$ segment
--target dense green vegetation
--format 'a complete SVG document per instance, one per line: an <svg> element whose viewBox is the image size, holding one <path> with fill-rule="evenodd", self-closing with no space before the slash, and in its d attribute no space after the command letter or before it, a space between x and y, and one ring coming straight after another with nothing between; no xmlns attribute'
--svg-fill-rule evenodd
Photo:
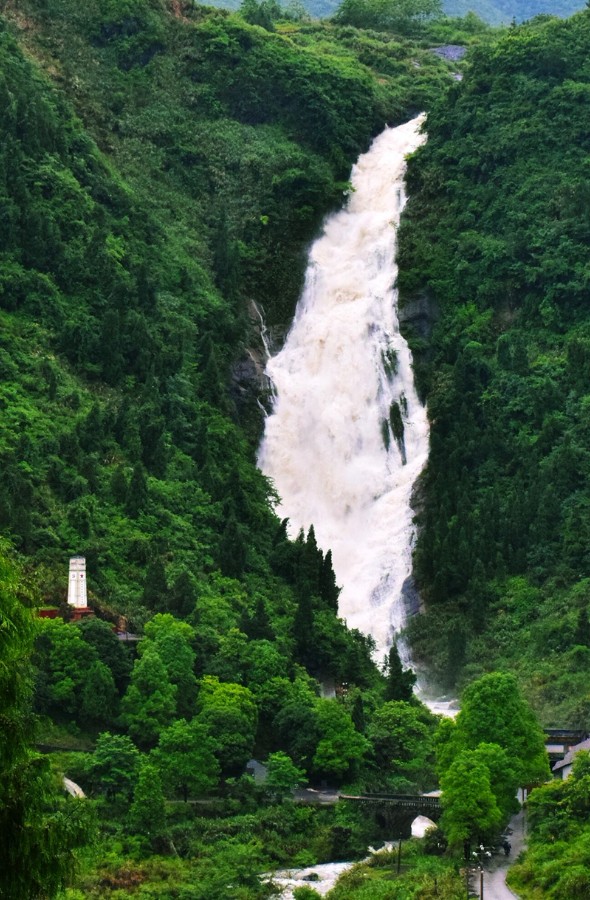
<svg viewBox="0 0 590 900"><path fill-rule="evenodd" d="M392 651L385 678L371 660L372 643L337 619L338 591L329 554L318 550L313 530L291 542L273 512L273 490L254 465L264 390L250 361L262 359L255 302L275 328L286 327L301 285L305 247L326 211L341 203L351 163L386 121L396 123L421 109L450 84L449 65L410 41L319 25L268 31L221 12L143 0L122 4L49 1L5 5L0 34L1 206L0 313L3 328L0 439L0 527L24 567L33 605L57 605L63 618L41 621L31 634L23 618L23 682L15 716L29 719L31 695L38 720L7 765L3 799L19 796L32 826L42 828L49 803L54 815L43 835L64 848L50 867L35 835L26 846L36 861L23 871L23 890L46 869L48 894L71 869L81 830L70 812L64 840L57 836L63 802L55 798L47 765L28 749L34 739L65 750L53 756L54 779L69 774L84 788L100 825L90 848L77 854L80 870L71 897L106 896L140 887L144 896L251 898L269 894L257 875L280 864L358 856L380 835L379 825L350 812L296 807L282 800L298 782L319 781L383 790L415 790L434 786L433 717L411 697L412 678ZM64 601L68 555L85 555L95 619L71 624ZM252 754L269 763L268 788L257 788L243 771ZM14 849L1 844L16 885L22 834L17 828ZM112 629L121 620L143 640L123 646ZM347 684L333 700L322 696L321 682ZM38 773L30 799L21 782L33 765ZM11 823L22 814L6 806Z"/></svg>
<svg viewBox="0 0 590 900"><path fill-rule="evenodd" d="M590 890L590 869L588 812L590 808L590 758L587 752L582 751L575 757L572 775L564 782L556 781L534 791L529 802L529 838L527 855L510 871L510 884L524 900L541 896L550 900L574 900L587 895Z"/></svg>
<svg viewBox="0 0 590 900"><path fill-rule="evenodd" d="M31 749L34 732L34 719L30 712L33 676L30 657L34 633L34 622L29 593L20 573L10 558L3 542L0 550L0 769L0 895L15 900L28 900L32 897L54 896L73 872L76 846L92 836L92 811L80 801L62 797L47 760Z"/></svg>
<svg viewBox="0 0 590 900"><path fill-rule="evenodd" d="M521 695L513 675L492 672L468 686L461 697L461 709L456 720L446 719L441 722L436 736L437 768L440 778L443 812L441 827L451 848L463 848L468 859L470 845L492 842L500 829L520 807L516 798L518 786L543 784L550 776L543 734L530 708Z"/></svg>
<svg viewBox="0 0 590 900"><path fill-rule="evenodd" d="M515 28L497 43L475 18L424 24L436 5L416 6L398 32L359 31L354 24L400 29L399 19L312 24L271 4L245 3L240 17L183 2L24 0L4 5L0 33L0 316L1 320L0 531L6 539L1 640L6 640L0 686L13 739L2 761L2 813L30 828L29 857L2 842L0 849L22 880L21 896L32 896L47 869L46 892L56 890L73 867L73 847L88 827L75 803L56 796L55 783L64 771L82 785L100 822L92 847L78 853L79 872L69 900L113 895L238 900L271 894L258 875L281 865L358 857L386 826L345 806L327 809L292 804L294 786L309 781L367 791L415 791L443 785L443 825L452 853L467 841L492 836L511 813L514 786L547 775L539 731L511 676L488 676L468 689L457 725L441 725L412 695L414 680L392 648L384 673L374 667L371 642L338 619L338 592L329 554L318 549L313 529L291 542L273 512L274 493L254 461L264 395L258 327L261 308L276 335L287 326L301 285L305 247L325 213L342 201L351 163L379 129L427 108L431 139L411 164L409 211L402 229L401 285L407 309L429 306L432 334L413 333L420 385L433 419L431 460L422 485L416 571L429 612L410 629L415 650L449 686L496 668L512 668L546 720L587 725L590 630L587 583L585 410L588 393L585 248L589 240L586 179L588 14ZM398 880L399 897L438 889L458 891L457 856L437 860L438 843L410 849L413 869ZM95 620L64 622L67 557L86 555ZM477 44L460 85L450 78L453 66L424 48L451 38ZM368 894L364 871L351 874L338 896L384 896L391 872ZM35 726L31 702L38 718L37 739L64 746L50 767L31 751ZM269 779L263 787L242 773L251 756L268 762ZM26 605L59 605L64 618L33 623ZM120 619L142 639L127 646L112 631ZM49 859L44 840L64 849Z"/></svg>
<svg viewBox="0 0 590 900"><path fill-rule="evenodd" d="M334 17L334 21L344 24L381 31L405 32L420 31L426 21L443 16L440 0L404 0L404 2L382 2L382 0L342 0Z"/></svg>
<svg viewBox="0 0 590 900"><path fill-rule="evenodd" d="M4 93L2 311L5 340L2 391L8 414L1 419L2 529L35 565L45 565L44 599L58 599L53 575L70 551L86 555L92 585L100 602L140 624L150 612L176 602L176 612L192 610L195 593L224 593L223 576L251 583L243 598L232 605L235 625L260 591L272 617L288 614L290 596L278 583L295 582L299 544L287 551L282 531L268 510L272 492L252 463L259 424L258 385L240 379L252 333L250 303L263 303L269 322L285 325L294 307L304 264L303 248L327 208L340 201L351 162L385 120L395 122L424 105L447 80L446 64L408 44L357 38L355 31L343 32L341 43L331 32L272 35L220 13L193 12L192 19L176 18L154 6L137 4L134 13L57 2L19 10L28 19L20 38L58 79L62 90L53 92L4 31L2 39ZM72 115L72 101L87 127Z"/></svg>
<svg viewBox="0 0 590 900"><path fill-rule="evenodd" d="M402 843L398 873L398 849L376 853L368 862L358 863L342 875L335 888L328 893L329 900L424 900L443 896L445 900L464 900L466 895L464 878L458 869L455 861L443 856L436 842L438 838L434 837ZM320 895L311 889L299 889L308 893L295 893L296 900L316 900Z"/></svg>
<svg viewBox="0 0 590 900"><path fill-rule="evenodd" d="M419 496L421 532L415 559L417 576L430 613L411 623L414 651L435 666L442 681L450 684L496 668L515 670L546 724L588 726L588 504L589 474L585 410L589 393L586 249L590 235L587 195L588 110L586 61L590 38L590 17L586 11L567 21L545 20L512 29L493 46L477 48L464 80L428 116L429 142L413 159L409 173L410 205L402 228L400 284L407 312L429 306L431 337L425 342L424 318L412 335L421 392L427 396L432 427L430 459Z"/></svg>

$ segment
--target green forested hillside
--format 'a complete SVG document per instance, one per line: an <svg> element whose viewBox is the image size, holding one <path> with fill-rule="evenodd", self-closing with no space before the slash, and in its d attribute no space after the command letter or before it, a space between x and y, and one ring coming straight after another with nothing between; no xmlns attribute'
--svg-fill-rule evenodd
<svg viewBox="0 0 590 900"><path fill-rule="evenodd" d="M223 14L198 10L186 19L146 0L129 7L59 3L10 9L2 38L3 141L2 292L5 415L0 426L2 528L33 563L46 565L46 600L55 600L52 573L70 551L86 555L92 584L102 601L141 620L145 609L162 608L162 575L169 585L189 571L194 583L221 575L247 578L266 573L277 526L268 509L269 488L252 463L260 418L255 399L260 386L240 381L240 364L255 339L251 301L262 304L270 323L287 324L301 283L305 247L324 211L340 202L351 162L385 120L396 121L422 107L448 78L444 63L406 44L366 39L355 51L353 32L342 38L272 35ZM32 58L54 79L55 88L45 82ZM225 559L224 540L234 547L232 564ZM10 33L16 34L30 59L25 59ZM379 68L378 80L366 64Z"/></svg>
<svg viewBox="0 0 590 900"><path fill-rule="evenodd" d="M450 683L488 669L508 667L518 672L546 722L589 727L588 670L590 665L588 519L589 476L587 406L590 391L587 247L590 239L588 175L590 15L585 11L568 21L548 21L510 30L494 47L477 50L467 76L428 116L429 143L412 161L409 173L410 202L401 240L400 283L405 304L421 299L430 305L432 339L414 334L421 391L427 396L432 423L431 454L421 493L421 532L415 564L430 614L411 623L415 652L437 665L441 677Z"/></svg>
<svg viewBox="0 0 590 900"><path fill-rule="evenodd" d="M279 864L361 854L380 827L351 813L282 806L281 799L301 782L359 783L377 790L432 787L432 715L410 696L413 680L393 650L386 677L371 662L371 642L339 621L332 559L319 550L312 530L293 543L273 512L273 490L254 465L265 392L252 361L262 361L258 308L276 330L287 326L301 284L306 246L326 212L342 203L351 164L386 122L397 123L424 108L451 83L449 65L410 41L327 26L280 26L273 34L220 11L150 0L124 3L33 2L4 3L0 40L0 233L1 400L0 435L0 526L7 577L0 576L0 640L23 661L17 678L0 678L3 726L21 717L31 725L11 759L2 759L2 802L11 823L25 823L27 848L45 865L42 841L64 848L48 892L65 876L81 829L92 839L78 883L82 897L105 896L143 885L144 896L188 896L205 900L267 896L257 874ZM94 619L76 625L58 619L39 623L30 667L31 622L20 605L64 605L68 557L74 553L86 556ZM68 812L47 821L63 771L84 786L97 830ZM18 870L20 897L32 897L37 870L20 864L19 841L8 847L2 834L2 895ZM41 723L36 740L68 748L53 758L56 784L28 745L35 736L30 701ZM261 790L241 774L252 754L269 762L269 786ZM130 648L117 641L112 626L121 616L143 640ZM39 771L38 792L22 793L22 776ZM320 683L339 686L338 699L323 698Z"/></svg>

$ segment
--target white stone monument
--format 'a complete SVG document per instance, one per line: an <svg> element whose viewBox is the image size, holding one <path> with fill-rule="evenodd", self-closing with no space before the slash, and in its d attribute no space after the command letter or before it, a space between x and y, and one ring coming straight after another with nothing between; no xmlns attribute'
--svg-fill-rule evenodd
<svg viewBox="0 0 590 900"><path fill-rule="evenodd" d="M78 609L87 608L86 566L86 561L84 556L75 556L70 558L69 569L68 597L67 600L68 604Z"/></svg>

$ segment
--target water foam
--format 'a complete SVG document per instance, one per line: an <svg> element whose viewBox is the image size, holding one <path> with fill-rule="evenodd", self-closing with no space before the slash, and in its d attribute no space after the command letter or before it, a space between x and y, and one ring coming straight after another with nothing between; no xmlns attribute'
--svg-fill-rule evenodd
<svg viewBox="0 0 590 900"><path fill-rule="evenodd" d="M405 200L404 187L405 158L423 142L421 116L399 127L385 130L352 169L352 190L346 208L328 218L322 234L311 248L305 287L283 349L267 364L267 374L274 384L275 398L259 453L259 466L272 480L281 499L276 513L288 519L291 536L313 524L319 547L331 551L337 582L343 587L338 606L349 626L373 637L380 653L387 650L404 621L402 586L411 573L411 558L415 532L410 504L412 488L428 457L428 426L426 412L415 392L409 347L398 329L395 259L396 233Z"/></svg>

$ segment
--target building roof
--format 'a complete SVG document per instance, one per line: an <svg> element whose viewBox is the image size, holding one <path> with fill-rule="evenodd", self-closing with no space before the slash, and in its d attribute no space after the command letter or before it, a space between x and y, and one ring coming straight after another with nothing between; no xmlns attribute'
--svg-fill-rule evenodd
<svg viewBox="0 0 590 900"><path fill-rule="evenodd" d="M553 771L559 770L567 766L572 764L574 758L578 752L586 750L590 752L590 738L589 738L571 747L562 760L558 761L553 767Z"/></svg>

